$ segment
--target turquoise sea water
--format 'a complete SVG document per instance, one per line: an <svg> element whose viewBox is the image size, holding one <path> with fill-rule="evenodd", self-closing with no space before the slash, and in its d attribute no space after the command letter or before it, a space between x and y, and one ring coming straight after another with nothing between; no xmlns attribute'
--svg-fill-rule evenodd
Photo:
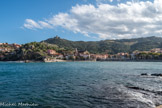
<svg viewBox="0 0 162 108"><path fill-rule="evenodd" d="M0 107L3 107L2 103L17 103L34 103L38 105L37 108L153 108L158 105L162 105L162 78L158 77L144 76L139 75L142 73L146 73L150 74L155 73L162 73L162 62L68 62L46 63L14 63L0 62Z"/></svg>

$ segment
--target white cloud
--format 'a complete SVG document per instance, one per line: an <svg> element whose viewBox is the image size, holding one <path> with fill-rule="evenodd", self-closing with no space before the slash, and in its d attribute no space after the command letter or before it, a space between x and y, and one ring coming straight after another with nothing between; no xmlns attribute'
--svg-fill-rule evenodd
<svg viewBox="0 0 162 108"><path fill-rule="evenodd" d="M46 22L42 21L40 21L38 22L41 27L44 28L52 28L52 26Z"/></svg>
<svg viewBox="0 0 162 108"><path fill-rule="evenodd" d="M97 5L98 4L102 4L108 2L113 2L115 0L96 0Z"/></svg>
<svg viewBox="0 0 162 108"><path fill-rule="evenodd" d="M42 28L38 23L31 19L26 19L25 22L24 27L29 29L33 29L37 28L41 29Z"/></svg>
<svg viewBox="0 0 162 108"><path fill-rule="evenodd" d="M25 28L32 29L39 29L48 28L52 28L52 27L49 23L42 21L35 22L34 20L30 19L26 19L24 25Z"/></svg>
<svg viewBox="0 0 162 108"><path fill-rule="evenodd" d="M156 35L159 36L162 34L162 0L154 0L154 2L147 1L143 2L144 1L136 2L131 2L121 3L117 5L103 4L99 4L95 6L91 4L87 5L77 5L71 8L70 12L68 13L60 13L50 18L45 22L43 21L45 23L39 22L41 21L36 22L30 19L27 19L24 25L24 27L31 29L35 28L38 29L48 28L60 26L63 28L67 29L76 33L81 33L87 36L91 36L89 35L92 34L98 35L99 38L105 39L109 38L113 39L120 38L127 38Z"/></svg>

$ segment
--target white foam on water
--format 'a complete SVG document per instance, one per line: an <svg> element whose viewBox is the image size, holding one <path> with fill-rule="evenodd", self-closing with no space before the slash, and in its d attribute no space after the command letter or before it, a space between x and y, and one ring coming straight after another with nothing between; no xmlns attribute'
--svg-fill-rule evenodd
<svg viewBox="0 0 162 108"><path fill-rule="evenodd" d="M133 98L130 99L134 99L139 101L143 103L145 103L151 107L155 108L156 106L152 100L148 98L145 98L147 97L143 95L145 94L138 92L132 91L128 91L129 95Z"/></svg>
<svg viewBox="0 0 162 108"><path fill-rule="evenodd" d="M126 99L128 99L141 102L146 104L147 105L151 107L149 108L155 108L156 106L153 99L153 94L149 93L149 95L147 92L143 91L138 91L129 89L122 85L120 85L120 89L118 88L119 91L124 93L128 95L128 98Z"/></svg>

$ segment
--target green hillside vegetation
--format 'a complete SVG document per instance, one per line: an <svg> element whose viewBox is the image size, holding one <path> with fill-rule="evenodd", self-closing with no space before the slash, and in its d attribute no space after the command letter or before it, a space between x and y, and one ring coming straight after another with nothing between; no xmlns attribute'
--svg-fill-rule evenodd
<svg viewBox="0 0 162 108"><path fill-rule="evenodd" d="M20 49L16 50L13 52L7 55L4 60L8 61L9 60L15 61L16 60L35 60L39 61L40 59L40 61L44 59L42 58L48 57L47 51L48 49L52 49L57 51L59 52L65 49L61 48L60 49L57 45L53 45L45 43L35 42L30 42L32 43L28 43L23 45L22 46Z"/></svg>
<svg viewBox="0 0 162 108"><path fill-rule="evenodd" d="M71 50L77 48L79 50L86 50L90 52L91 53L102 53L115 54L119 52L126 52L130 53L134 51L134 50L145 51L155 48L162 48L162 38L153 36L152 37L140 38L130 39L112 40L93 41L87 41L89 42L81 41L72 41L64 39L59 38L61 37L56 36L56 37L48 39L44 41L41 42L43 42L56 45L59 47L62 47L68 50Z"/></svg>

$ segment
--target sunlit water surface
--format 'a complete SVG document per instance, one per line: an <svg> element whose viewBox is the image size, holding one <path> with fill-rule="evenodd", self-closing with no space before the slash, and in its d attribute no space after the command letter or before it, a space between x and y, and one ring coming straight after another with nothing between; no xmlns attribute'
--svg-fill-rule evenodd
<svg viewBox="0 0 162 108"><path fill-rule="evenodd" d="M39 108L100 108L153 108L158 105L162 104L162 78L158 77L144 76L139 75L142 73L146 73L150 74L155 73L162 73L162 62L68 62L46 63L8 63L0 62L0 102L5 102L16 103L20 102L33 103L37 103Z"/></svg>

